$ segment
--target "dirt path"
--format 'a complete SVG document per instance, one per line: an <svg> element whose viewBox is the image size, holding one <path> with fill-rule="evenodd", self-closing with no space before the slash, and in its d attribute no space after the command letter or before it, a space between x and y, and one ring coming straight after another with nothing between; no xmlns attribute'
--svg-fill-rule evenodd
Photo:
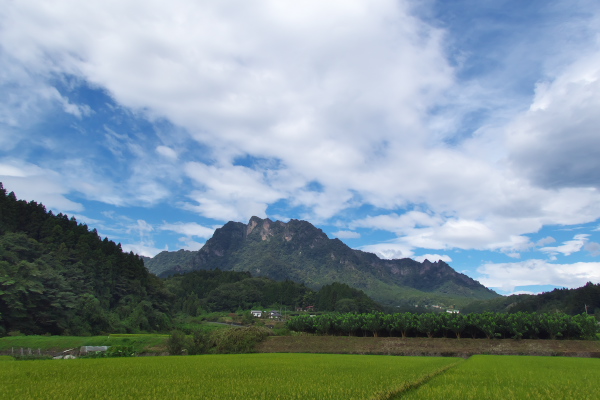
<svg viewBox="0 0 600 400"><path fill-rule="evenodd" d="M407 338L393 338L322 336L277 336L268 338L257 346L258 352L280 352L368 354L441 356L451 356L468 357L475 354L508 355L572 356L579 357L593 357L600 358L600 341L564 340L545 340L479 339Z"/></svg>

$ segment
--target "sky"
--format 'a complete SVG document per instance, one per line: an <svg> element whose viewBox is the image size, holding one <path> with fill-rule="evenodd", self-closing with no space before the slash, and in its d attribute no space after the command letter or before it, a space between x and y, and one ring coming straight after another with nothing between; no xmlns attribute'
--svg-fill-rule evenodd
<svg viewBox="0 0 600 400"><path fill-rule="evenodd" d="M227 221L247 222L253 216L275 220L304 219L355 248L385 257L441 260L501 294L542 292L557 287L573 288L600 281L600 2L588 0L453 0L328 0L219 0L173 0L168 3L154 0L55 0L51 2L0 0L0 182L20 199L39 201L55 213L65 213L133 252L150 257L164 250L197 250Z"/></svg>

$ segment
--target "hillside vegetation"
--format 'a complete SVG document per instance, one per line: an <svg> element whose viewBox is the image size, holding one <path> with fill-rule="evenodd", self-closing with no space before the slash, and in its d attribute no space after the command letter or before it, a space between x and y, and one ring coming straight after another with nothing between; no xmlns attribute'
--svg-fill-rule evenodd
<svg viewBox="0 0 600 400"><path fill-rule="evenodd" d="M456 271L442 261L431 262L426 260L421 263L408 258L396 260L382 260L374 254L352 249L337 239L329 239L324 232L305 221L291 220L287 223L252 217L248 224L229 222L215 231L213 236L198 252L163 252L151 259L145 259L145 264L149 270L162 277L197 270L212 270L216 269L251 272L254 276L263 276L278 280L290 280L303 283L314 290L335 282L339 282L361 290L381 304L395 306L437 304L464 305L476 299L492 299L500 296L476 281Z"/></svg>
<svg viewBox="0 0 600 400"><path fill-rule="evenodd" d="M16 199L14 193L7 193L0 182L0 335L6 332L15 331L32 334L59 334L86 335L104 332L129 332L142 330L151 331L168 329L171 324L169 306L172 300L160 279L148 272L140 258L132 253L124 253L120 246L107 239L101 239L95 231L62 214L54 215L41 204Z"/></svg>

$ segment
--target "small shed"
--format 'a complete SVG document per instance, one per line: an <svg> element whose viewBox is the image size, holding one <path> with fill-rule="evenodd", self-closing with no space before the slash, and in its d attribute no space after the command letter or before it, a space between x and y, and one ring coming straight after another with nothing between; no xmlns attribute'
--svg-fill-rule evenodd
<svg viewBox="0 0 600 400"><path fill-rule="evenodd" d="M251 310L252 317L253 316L257 318L261 318L263 313L263 311L259 310Z"/></svg>

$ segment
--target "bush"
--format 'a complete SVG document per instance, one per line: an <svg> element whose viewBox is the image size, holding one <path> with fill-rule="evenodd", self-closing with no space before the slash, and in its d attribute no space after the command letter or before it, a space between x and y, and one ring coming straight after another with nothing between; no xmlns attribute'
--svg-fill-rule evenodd
<svg viewBox="0 0 600 400"><path fill-rule="evenodd" d="M167 344L167 349L170 355L182 355L183 351L188 348L188 340L184 332L177 330L171 331L171 336L167 339L166 346Z"/></svg>
<svg viewBox="0 0 600 400"><path fill-rule="evenodd" d="M230 353L251 353L255 351L255 346L267 337L273 333L270 330L266 328L254 326L217 331L213 332L213 336L216 352L221 354Z"/></svg>
<svg viewBox="0 0 600 400"><path fill-rule="evenodd" d="M187 350L189 355L196 355L208 353L212 345L211 335L205 331L197 331L199 330L193 332L193 335L191 339L188 339L188 346Z"/></svg>

